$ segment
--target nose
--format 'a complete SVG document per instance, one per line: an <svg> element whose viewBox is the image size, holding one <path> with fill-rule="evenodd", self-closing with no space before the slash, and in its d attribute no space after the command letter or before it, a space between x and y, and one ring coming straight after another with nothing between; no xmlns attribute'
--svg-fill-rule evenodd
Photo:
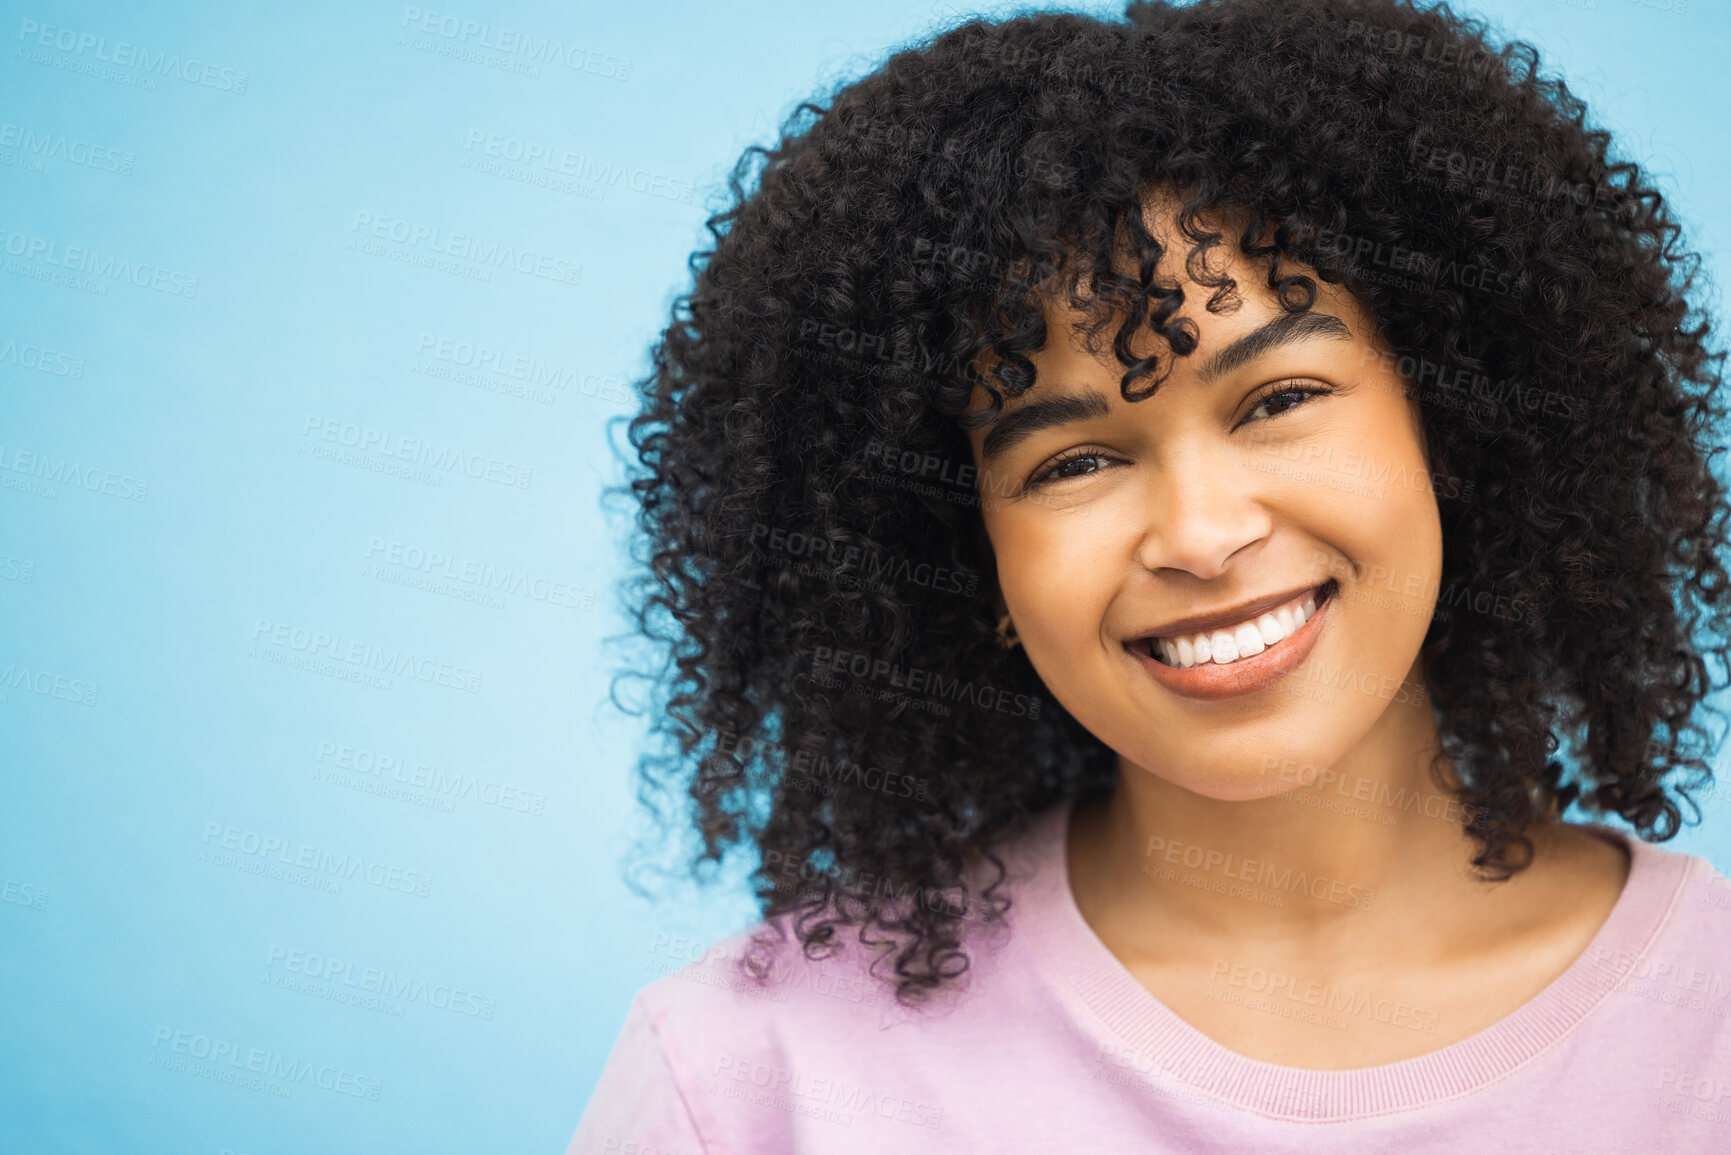
<svg viewBox="0 0 1731 1155"><path fill-rule="evenodd" d="M1258 496L1254 472L1231 460L1195 454L1150 472L1141 508L1146 512L1137 549L1137 561L1151 572L1181 572L1204 580L1222 577L1234 557L1268 538L1273 528L1273 516Z"/></svg>

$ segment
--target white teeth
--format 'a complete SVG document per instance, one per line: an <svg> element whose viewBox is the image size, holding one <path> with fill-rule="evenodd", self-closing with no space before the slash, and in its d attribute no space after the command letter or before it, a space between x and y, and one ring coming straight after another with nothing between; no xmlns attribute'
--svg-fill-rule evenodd
<svg viewBox="0 0 1731 1155"><path fill-rule="evenodd" d="M1237 642L1235 636L1222 630L1211 635L1210 639L1214 655L1214 659L1217 664L1224 664L1232 662L1239 657Z"/></svg>
<svg viewBox="0 0 1731 1155"><path fill-rule="evenodd" d="M1253 620L1228 628L1182 637L1152 639L1151 650L1169 666L1189 668L1210 663L1222 665L1253 656L1291 636L1316 612L1315 593L1311 592Z"/></svg>

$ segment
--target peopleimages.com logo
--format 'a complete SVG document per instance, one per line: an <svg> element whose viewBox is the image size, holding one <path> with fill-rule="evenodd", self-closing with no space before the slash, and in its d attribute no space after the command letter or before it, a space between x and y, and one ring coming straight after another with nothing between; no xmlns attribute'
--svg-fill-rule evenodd
<svg viewBox="0 0 1731 1155"><path fill-rule="evenodd" d="M267 953L266 970L280 970L287 976L311 980L313 988L305 992L327 997L338 995L332 1001L348 1001L343 994L368 994L409 1003L417 1003L458 1015L493 1020L496 1012L496 998L449 984L430 982L424 977L387 968L358 965L350 961L274 944Z"/></svg>
<svg viewBox="0 0 1731 1155"><path fill-rule="evenodd" d="M29 692L88 707L97 706L100 685L48 670L10 662L0 672L0 701L6 701L11 691Z"/></svg>
<svg viewBox="0 0 1731 1155"><path fill-rule="evenodd" d="M159 1024L153 1035L151 1065L181 1072L289 1097L295 1083L339 1094L376 1101L382 1092L382 1079L352 1071L340 1066L295 1058L270 1049L245 1046L237 1042ZM274 1086L260 1085L276 1081Z"/></svg>
<svg viewBox="0 0 1731 1155"><path fill-rule="evenodd" d="M471 693L480 693L484 672L401 649L384 647L358 639L346 639L337 634L258 617L251 633L255 653L267 660L299 657L302 661L324 660L350 667L350 672L375 677L379 675L407 676L419 681Z"/></svg>
<svg viewBox="0 0 1731 1155"><path fill-rule="evenodd" d="M940 708L941 713L947 715L949 702L961 703L1018 717L1039 718L1041 711L1041 699L1001 688L915 667L909 667L864 653L820 645L812 653L812 674L815 684L833 688L841 683L832 674L848 674L863 688L866 682L883 683L877 695L880 699L891 700L913 694L922 695L924 701Z"/></svg>
<svg viewBox="0 0 1731 1155"><path fill-rule="evenodd" d="M202 839L206 857L218 866L230 867L233 853L281 868L305 871L322 881L356 880L381 889L427 898L433 880L431 875L354 853L340 853L325 847L208 820ZM231 852L226 859L221 851Z"/></svg>
<svg viewBox="0 0 1731 1155"><path fill-rule="evenodd" d="M207 62L167 50L153 51L148 47L120 40L111 45L106 37L66 26L46 25L30 19L22 19L17 38L30 49L51 49L64 55L60 65L72 64L71 71L83 71L95 76L153 90L156 78L175 78L192 85L243 95L247 89L249 74L243 70ZM31 57L35 63L46 63L52 59L42 54Z"/></svg>

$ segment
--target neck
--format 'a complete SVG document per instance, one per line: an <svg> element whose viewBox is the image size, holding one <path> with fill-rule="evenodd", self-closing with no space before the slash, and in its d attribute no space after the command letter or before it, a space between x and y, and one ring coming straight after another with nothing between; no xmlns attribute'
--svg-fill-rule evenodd
<svg viewBox="0 0 1731 1155"><path fill-rule="evenodd" d="M1463 829L1463 807L1453 794L1435 785L1430 765L1441 747L1427 694L1411 702L1391 703L1365 737L1329 768L1311 768L1265 758L1268 793L1252 800L1220 800L1188 790L1121 758L1118 785L1105 802L1078 816L1071 858L1092 885L1114 906L1138 908L1167 930L1248 939L1354 937L1371 909L1411 908L1459 894L1479 844ZM1455 782L1452 763L1440 763L1445 785Z"/></svg>

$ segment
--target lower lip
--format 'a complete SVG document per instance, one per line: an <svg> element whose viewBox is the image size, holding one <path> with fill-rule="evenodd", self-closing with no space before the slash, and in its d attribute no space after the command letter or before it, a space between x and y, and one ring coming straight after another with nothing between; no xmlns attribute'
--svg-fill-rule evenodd
<svg viewBox="0 0 1731 1155"><path fill-rule="evenodd" d="M1316 644L1325 621L1339 596L1338 592L1319 605L1314 613L1295 633L1252 657L1221 665L1212 662L1188 668L1170 666L1137 649L1126 647L1128 653L1137 660L1159 684L1178 695L1199 700L1221 700L1264 689L1283 678L1304 661Z"/></svg>

